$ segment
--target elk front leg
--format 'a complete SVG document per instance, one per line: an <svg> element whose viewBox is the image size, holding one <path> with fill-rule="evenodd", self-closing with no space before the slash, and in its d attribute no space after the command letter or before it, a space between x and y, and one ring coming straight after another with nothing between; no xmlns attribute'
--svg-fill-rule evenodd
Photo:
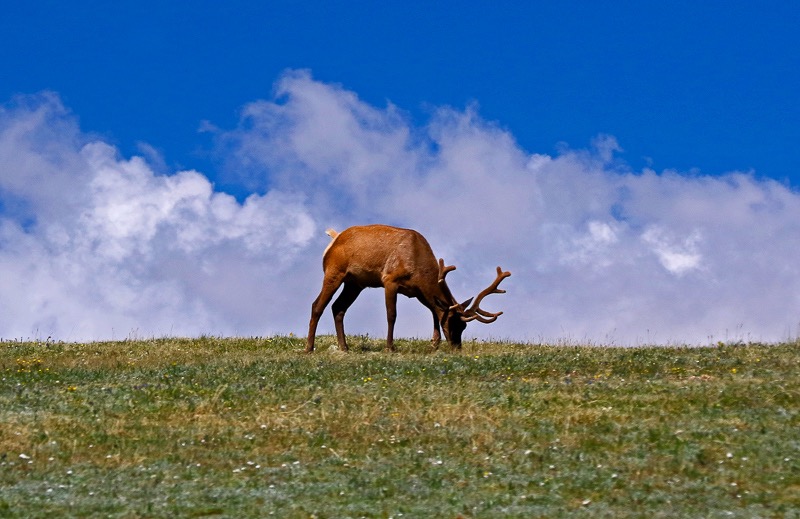
<svg viewBox="0 0 800 519"><path fill-rule="evenodd" d="M390 351L396 351L393 342L393 332L397 314L396 306L397 300L397 286L387 284L385 287L385 294L387 317L388 330L387 331L387 340L385 350Z"/></svg>
<svg viewBox="0 0 800 519"><path fill-rule="evenodd" d="M441 335L438 317L435 311L431 310L433 317L433 322L434 328L431 343L434 350L438 349L438 347L441 341Z"/></svg>

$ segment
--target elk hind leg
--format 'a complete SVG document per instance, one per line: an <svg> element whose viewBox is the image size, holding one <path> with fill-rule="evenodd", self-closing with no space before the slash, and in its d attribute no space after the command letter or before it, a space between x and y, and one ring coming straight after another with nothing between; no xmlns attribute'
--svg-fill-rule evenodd
<svg viewBox="0 0 800 519"><path fill-rule="evenodd" d="M362 287L351 283L345 283L342 292L332 305L332 309L336 331L339 349L343 351L348 351L348 347L346 341L344 327L344 318L347 310L356 299L363 289Z"/></svg>
<svg viewBox="0 0 800 519"><path fill-rule="evenodd" d="M320 293L313 303L309 325L309 330L307 340L306 353L311 353L314 349L316 330L320 319L326 307L341 284L341 280L325 279Z"/></svg>

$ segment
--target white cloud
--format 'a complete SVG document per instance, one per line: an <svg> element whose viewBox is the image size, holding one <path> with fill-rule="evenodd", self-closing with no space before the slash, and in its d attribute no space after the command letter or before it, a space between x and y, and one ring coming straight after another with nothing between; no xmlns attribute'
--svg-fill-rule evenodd
<svg viewBox="0 0 800 519"><path fill-rule="evenodd" d="M54 336L66 339L94 339L140 335L223 333L253 333L282 330L278 322L265 320L262 314L290 307L269 294L269 286L280 281L317 230L300 197L275 191L249 197L241 204L227 194L215 192L207 177L193 171L181 171L169 176L156 174L142 158L120 159L114 147L81 134L56 97L45 95L0 113L0 201L16 206L0 215L0 264L4 273L0 288L0 337Z"/></svg>
<svg viewBox="0 0 800 519"><path fill-rule="evenodd" d="M743 339L778 340L797 335L800 318L800 270L793 259L800 244L800 195L782 184L739 172L718 176L631 170L616 156L622 149L612 136L599 136L587 150L564 149L554 156L524 152L508 131L479 117L476 107L436 109L422 127L393 105L372 107L342 86L319 83L306 72L289 72L277 82L274 98L245 105L239 127L225 131L206 123L206 130L215 133L230 176L258 192L241 203L215 189L204 175L193 170L159 175L145 158L121 158L110 145L83 134L55 96L47 95L0 112L0 267L8 273L0 283L0 337L51 335L69 339L148 334L304 332L310 305L321 283L320 257L327 242L322 229L378 221L416 228L428 237L436 253L459 268L448 277L455 294L463 300L491 282L497 264L514 273L504 284L509 293L487 298L485 307L506 311L494 325L469 325L467 335L533 339L567 338L605 343L690 342ZM383 335L385 328L381 293L364 293L347 316L349 332ZM431 327L428 312L414 301L401 304L397 333L427 337ZM333 330L329 313L321 323L320 332Z"/></svg>
<svg viewBox="0 0 800 519"><path fill-rule="evenodd" d="M702 241L700 233L696 231L682 241L666 236L666 232L661 227L651 227L642 234L643 241L650 246L664 268L673 274L680 276L690 271L700 268L702 256L696 251L696 245Z"/></svg>

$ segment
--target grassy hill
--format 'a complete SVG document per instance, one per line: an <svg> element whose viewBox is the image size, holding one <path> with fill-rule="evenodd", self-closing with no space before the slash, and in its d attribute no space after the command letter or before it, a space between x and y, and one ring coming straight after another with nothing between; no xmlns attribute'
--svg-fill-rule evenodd
<svg viewBox="0 0 800 519"><path fill-rule="evenodd" d="M292 337L229 339L204 337L80 344L36 342L0 342L0 517L106 516L117 517L558 517L794 517L800 509L800 344L619 348L468 342L462 352L428 352L428 341L397 341L398 354L381 353L381 341L353 336L349 355L329 350L335 339L321 336L315 355L302 354L303 340Z"/></svg>

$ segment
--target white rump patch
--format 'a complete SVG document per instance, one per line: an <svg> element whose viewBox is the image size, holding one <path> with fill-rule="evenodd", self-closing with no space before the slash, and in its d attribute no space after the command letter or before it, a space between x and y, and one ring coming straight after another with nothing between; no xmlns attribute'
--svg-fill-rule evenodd
<svg viewBox="0 0 800 519"><path fill-rule="evenodd" d="M331 237L332 239L324 251L323 256L323 260L327 253L335 241L339 234L338 232L331 228L325 231L325 233Z"/></svg>

